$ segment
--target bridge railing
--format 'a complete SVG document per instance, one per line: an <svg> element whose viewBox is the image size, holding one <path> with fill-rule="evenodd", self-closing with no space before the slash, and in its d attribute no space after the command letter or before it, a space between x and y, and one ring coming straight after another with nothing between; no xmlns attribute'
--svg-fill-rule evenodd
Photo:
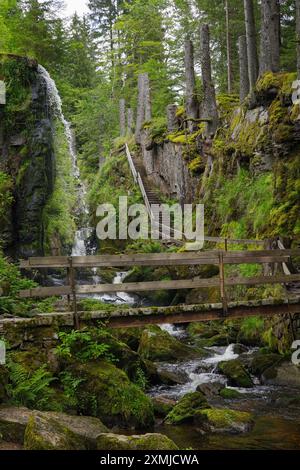
<svg viewBox="0 0 300 470"><path fill-rule="evenodd" d="M283 274L277 275L271 274L252 277L226 277L225 272L225 266L230 265L286 263L294 256L300 256L300 250L258 250L254 251L214 251L179 253L133 254L107 255L76 257L40 257L20 261L20 268L28 270L66 268L68 276L68 286L40 287L19 291L19 297L24 298L62 296L66 295L73 298L72 307L75 325L79 328L79 322L77 310L77 295L123 292L137 292L163 290L176 290L214 287L219 288L222 301L224 315L227 311L227 302L226 287L231 286L246 285L287 284L300 281L300 274L288 275ZM106 284L84 285L78 284L76 280L76 269L82 269L109 267L128 268L136 266L147 266L151 267L166 266L181 266L183 265L189 266L202 265L214 265L219 267L219 277L204 279L197 277L190 279L138 282L118 284Z"/></svg>

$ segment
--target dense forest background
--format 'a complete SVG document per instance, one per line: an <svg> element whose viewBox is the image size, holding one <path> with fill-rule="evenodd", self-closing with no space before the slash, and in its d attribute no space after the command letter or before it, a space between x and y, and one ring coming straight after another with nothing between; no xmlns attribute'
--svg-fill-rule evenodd
<svg viewBox="0 0 300 470"><path fill-rule="evenodd" d="M56 81L63 100L66 115L76 127L79 155L85 161L86 177L98 167L99 156L105 156L111 148L112 141L119 133L118 107L120 97L125 98L129 106L136 108L138 74L149 72L152 91L152 112L154 117L164 116L167 104L183 100L184 86L184 39L188 34L197 46L200 38L199 24L207 22L211 27L213 74L218 93L239 93L239 81L238 38L245 30L243 2L234 0L223 1L215 0L134 0L128 1L88 0L89 14L84 17L63 18L62 2L58 0L0 0L0 52L24 55L34 58L47 69ZM294 72L296 64L295 5L293 0L281 1L281 70ZM258 34L260 27L260 2L255 0L256 24ZM200 59L196 53L195 62L197 71ZM198 92L201 96L201 85L198 79Z"/></svg>

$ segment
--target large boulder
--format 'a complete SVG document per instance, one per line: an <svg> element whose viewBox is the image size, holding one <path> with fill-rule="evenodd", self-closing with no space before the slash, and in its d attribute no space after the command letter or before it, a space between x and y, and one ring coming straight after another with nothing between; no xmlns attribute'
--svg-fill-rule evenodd
<svg viewBox="0 0 300 470"><path fill-rule="evenodd" d="M173 361L186 359L195 357L199 357L200 352L184 344L167 332L162 330L157 326L151 326L143 331L140 342L138 352L142 358L154 361Z"/></svg>
<svg viewBox="0 0 300 470"><path fill-rule="evenodd" d="M83 364L74 364L69 370L75 378L80 378L81 382L77 388L78 410L81 414L98 417L108 426L118 425L129 428L145 428L153 425L154 420L153 407L150 398L145 395L139 387L129 381L127 374L118 368L113 364L104 360L100 360Z"/></svg>
<svg viewBox="0 0 300 470"><path fill-rule="evenodd" d="M20 444L23 444L26 426L27 426L30 416L32 416L32 411L26 408L22 407L0 407L0 434L3 440L8 442L12 442Z"/></svg>
<svg viewBox="0 0 300 470"><path fill-rule="evenodd" d="M200 410L195 413L194 419L194 423L203 431L208 432L220 432L218 433L226 432L235 433L248 432L251 428L253 424L253 419L251 414L246 412L237 411L228 409L223 409L212 408L208 409Z"/></svg>
<svg viewBox="0 0 300 470"><path fill-rule="evenodd" d="M219 371L226 376L229 382L229 385L236 387L250 388L253 387L253 383L251 377L243 365L239 360L235 359L233 360L220 362L218 366Z"/></svg>
<svg viewBox="0 0 300 470"><path fill-rule="evenodd" d="M251 373L259 377L261 377L265 371L272 367L273 367L280 364L283 360L282 356L279 355L274 353L264 354L258 352L253 358L250 364L250 369Z"/></svg>
<svg viewBox="0 0 300 470"><path fill-rule="evenodd" d="M196 412L200 410L209 408L210 407L204 395L200 392L187 393L183 398L182 397L172 410L167 416L165 421L167 425L168 424L178 425L189 422L192 422Z"/></svg>
<svg viewBox="0 0 300 470"><path fill-rule="evenodd" d="M217 381L205 383L200 384L197 388L197 391L202 392L206 397L211 398L217 396L215 395L219 395L220 391L224 388L224 383L220 382L222 381Z"/></svg>
<svg viewBox="0 0 300 470"><path fill-rule="evenodd" d="M100 450L168 450L178 450L178 448L174 442L164 435L160 434L148 434L136 436L128 436L113 434L101 434L97 439L97 449Z"/></svg>
<svg viewBox="0 0 300 470"><path fill-rule="evenodd" d="M77 435L72 431L57 420L39 413L35 413L30 416L28 424L25 431L24 444L24 450L87 450L85 439Z"/></svg>
<svg viewBox="0 0 300 470"><path fill-rule="evenodd" d="M291 362L280 362L265 370L262 374L261 379L264 384L280 385L289 387L300 388L300 366L295 365Z"/></svg>
<svg viewBox="0 0 300 470"><path fill-rule="evenodd" d="M96 439L98 435L109 431L99 419L93 417L68 415L63 413L34 411L23 407L2 407L0 410L0 434L3 440L14 443L23 444L29 422L35 431L34 435L30 435L30 442L32 442L33 436L37 436L41 430L43 433L44 424L48 422L52 430L52 435L55 434L55 429L58 429L60 433L75 435L78 440L88 449L96 449ZM58 423L58 428L55 424ZM63 426L63 432L61 428Z"/></svg>

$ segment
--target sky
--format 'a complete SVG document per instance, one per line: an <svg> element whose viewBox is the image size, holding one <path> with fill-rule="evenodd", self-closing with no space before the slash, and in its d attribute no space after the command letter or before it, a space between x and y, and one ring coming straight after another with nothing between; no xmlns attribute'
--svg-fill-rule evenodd
<svg viewBox="0 0 300 470"><path fill-rule="evenodd" d="M87 12L87 1L89 0L64 0L64 1L66 5L66 16L69 16L76 12L81 15Z"/></svg>

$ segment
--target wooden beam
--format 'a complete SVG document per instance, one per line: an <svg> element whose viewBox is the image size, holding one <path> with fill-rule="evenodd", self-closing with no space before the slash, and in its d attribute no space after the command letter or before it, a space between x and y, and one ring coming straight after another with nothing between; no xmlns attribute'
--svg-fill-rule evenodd
<svg viewBox="0 0 300 470"><path fill-rule="evenodd" d="M224 264L251 264L275 262L282 262L287 260L292 256L300 256L300 250L266 250L244 251L233 251L211 250L213 251L176 253L139 254L129 255L106 255L78 257L73 257L73 268L80 268L103 267L121 267L144 266L157 266L198 265L215 265L219 264L219 253L223 252ZM32 258L20 261L20 268L26 269L49 268L65 268L69 267L69 261L68 257L43 257L38 258Z"/></svg>
<svg viewBox="0 0 300 470"><path fill-rule="evenodd" d="M252 307L235 307L228 310L225 318L224 317L222 308L206 311L197 311L167 315L161 314L144 316L140 315L127 317L125 315L121 317L112 317L106 319L108 328L123 328L142 327L151 324L163 324L176 323L180 324L196 322L201 322L214 321L228 319L236 319L255 316L262 316L266 317L285 314L290 312L291 314L300 313L300 304L292 305L282 304L284 305L272 305Z"/></svg>
<svg viewBox="0 0 300 470"><path fill-rule="evenodd" d="M76 294L91 294L123 292L137 292L163 290L172 290L216 287L220 287L220 281L216 276L215 278L205 279L196 278L185 280L163 281L141 282L118 284L81 285L76 285ZM228 278L224 279L224 286L249 285L282 284L288 284L295 281L300 281L300 274L287 276L286 275L274 276L267 276ZM45 297L67 295L73 294L70 286L63 286L61 287L41 287L20 291L20 298L37 297Z"/></svg>

